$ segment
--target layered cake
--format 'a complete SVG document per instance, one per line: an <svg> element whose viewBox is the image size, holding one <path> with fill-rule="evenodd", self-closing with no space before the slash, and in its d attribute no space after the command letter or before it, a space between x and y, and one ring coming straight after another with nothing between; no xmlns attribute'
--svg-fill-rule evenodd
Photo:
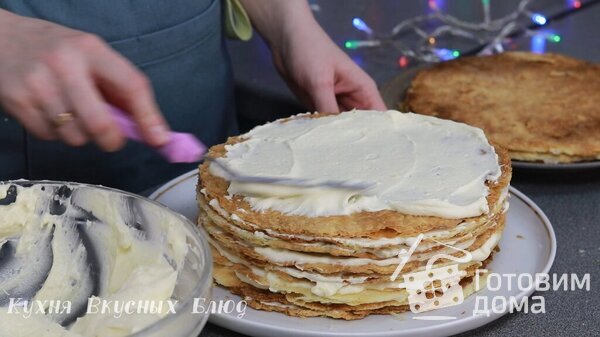
<svg viewBox="0 0 600 337"><path fill-rule="evenodd" d="M537 54L522 52L508 52L501 54L483 57L467 57L439 64L418 73L407 93L402 108L419 113L466 123L483 129L490 140L508 150L511 158L516 160L552 163L562 163L600 160L600 108L596 102L600 99L600 65L587 62L556 54Z"/></svg>
<svg viewBox="0 0 600 337"><path fill-rule="evenodd" d="M201 165L197 197L200 208L199 223L209 234L215 260L215 282L246 300L254 308L304 317L322 316L345 319L359 319L371 314L384 314L424 310L432 297L443 292L440 286L451 286L439 276L422 281L423 290L414 292L410 284L419 273L438 271L443 267L461 290L460 296L467 296L475 290L474 273L490 261L503 232L511 170L510 159L505 151L490 144L481 129L455 122L411 113L354 110L335 115L319 113L300 115L266 124L211 148L206 161Z"/></svg>

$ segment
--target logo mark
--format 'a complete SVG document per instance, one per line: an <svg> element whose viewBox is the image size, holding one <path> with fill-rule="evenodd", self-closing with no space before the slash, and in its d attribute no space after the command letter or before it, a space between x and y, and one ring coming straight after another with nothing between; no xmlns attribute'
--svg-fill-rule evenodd
<svg viewBox="0 0 600 337"><path fill-rule="evenodd" d="M431 240L448 248L461 252L465 256L457 257L443 253L437 254L428 259L425 270L411 273L403 274L403 282L397 286L401 288L405 288L408 293L408 301L412 313L419 313L458 305L464 302L464 296L462 287L459 283L462 277L466 275L465 271L459 270L459 263L467 263L472 260L472 256L470 252L435 240ZM395 281L424 238L424 234L420 234L411 246L408 251L404 249L399 252L398 256L401 260L398 266L391 277L391 281ZM457 318L452 316L414 316L413 319L422 320L451 320ZM434 263L440 259L446 259L457 263L450 265L442 266L434 268Z"/></svg>

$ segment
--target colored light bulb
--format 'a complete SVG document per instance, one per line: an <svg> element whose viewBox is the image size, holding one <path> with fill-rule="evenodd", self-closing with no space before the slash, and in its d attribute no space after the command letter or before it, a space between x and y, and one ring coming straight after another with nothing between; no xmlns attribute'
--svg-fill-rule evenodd
<svg viewBox="0 0 600 337"><path fill-rule="evenodd" d="M535 13L531 15L531 18L533 22L541 26L541 25L545 25L547 22L547 21L546 17L541 14L537 13Z"/></svg>
<svg viewBox="0 0 600 337"><path fill-rule="evenodd" d="M403 68L405 68L408 64L408 58L405 56L401 56L398 60L398 65Z"/></svg>
<svg viewBox="0 0 600 337"><path fill-rule="evenodd" d="M358 41L350 40L344 43L345 48L350 49L354 49L358 48Z"/></svg>
<svg viewBox="0 0 600 337"><path fill-rule="evenodd" d="M360 30L369 34L371 34L373 33L372 29L361 19L359 18L354 18L352 21L353 26L359 30Z"/></svg>
<svg viewBox="0 0 600 337"><path fill-rule="evenodd" d="M542 34L537 34L532 36L531 41L531 52L540 54L545 52L546 46L546 37Z"/></svg>
<svg viewBox="0 0 600 337"><path fill-rule="evenodd" d="M459 56L460 54L461 53L456 50L452 50L444 48L439 48L434 50L434 51L439 58L444 61L453 59Z"/></svg>

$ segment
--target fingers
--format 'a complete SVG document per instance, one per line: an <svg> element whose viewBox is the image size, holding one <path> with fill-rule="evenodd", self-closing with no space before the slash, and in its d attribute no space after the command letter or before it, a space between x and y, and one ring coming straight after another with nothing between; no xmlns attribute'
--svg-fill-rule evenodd
<svg viewBox="0 0 600 337"><path fill-rule="evenodd" d="M125 141L122 133L106 109L105 103L95 85L83 58L77 57L77 53L66 53L61 55L57 60L54 60L53 69L60 82L62 90L65 96L66 105L72 108L75 118L75 122L99 147L105 151L115 151L119 149L123 146ZM66 133L65 126L63 126L61 131Z"/></svg>
<svg viewBox="0 0 600 337"><path fill-rule="evenodd" d="M165 144L168 140L168 126L158 107L149 81L145 76L126 60L111 50L107 48L92 58L91 72L106 97L131 115L138 126L145 141L149 144L157 147Z"/></svg>
<svg viewBox="0 0 600 337"><path fill-rule="evenodd" d="M53 129L41 112L34 103L32 93L24 87L15 86L10 89L6 89L2 90L2 102L4 107L8 113L15 117L23 127L36 137L45 140L55 140L57 136Z"/></svg>
<svg viewBox="0 0 600 337"><path fill-rule="evenodd" d="M57 135L51 125L47 121L47 120L43 114L43 112L33 107L30 108L23 108L19 109L19 113L15 114L16 118L23 126L26 130L37 138L48 141L57 140Z"/></svg>
<svg viewBox="0 0 600 337"><path fill-rule="evenodd" d="M35 72L35 78L31 79L29 86L31 92L35 95L38 109L40 115L40 119L45 120L45 123L51 132L55 133L62 141L71 146L82 146L88 142L88 137L80 128L75 121L68 122L64 125L56 128L53 124L53 120L61 114L70 112L72 109L67 105L65 97L61 94L56 77L46 68L41 68Z"/></svg>
<svg viewBox="0 0 600 337"><path fill-rule="evenodd" d="M294 82L288 80L284 78L285 79L286 83L290 89L300 102L302 104L309 109L315 110L314 105L310 96L310 95Z"/></svg>
<svg viewBox="0 0 600 337"><path fill-rule="evenodd" d="M351 89L340 91L337 95L340 106L345 110L358 109L366 109L384 111L387 109L376 87L362 86Z"/></svg>
<svg viewBox="0 0 600 337"><path fill-rule="evenodd" d="M58 138L56 133L52 126L48 123L42 111L35 109L27 111L23 111L24 113L20 116L24 119L18 118L19 121L25 128L27 130L36 137L43 140L50 141L55 140Z"/></svg>
<svg viewBox="0 0 600 337"><path fill-rule="evenodd" d="M365 72L349 60L350 64L334 69L334 73L324 78L320 78L320 74L315 75L315 79L308 86L308 90L304 90L308 95L313 103L313 107L318 111L325 112L339 112L340 110L362 109L387 110L375 83ZM302 95L297 93L298 90L293 90L302 99ZM290 88L295 89L293 84Z"/></svg>
<svg viewBox="0 0 600 337"><path fill-rule="evenodd" d="M113 103L109 98L116 97L117 105L130 113L139 125L142 133L151 145L160 145L166 138L166 125L156 106L149 83L143 75L114 51L99 37L41 20L25 18L17 16L0 29L2 34L0 53L0 102L6 107L6 111L19 120L27 129L40 138L49 140L59 138L71 145L80 145L91 139L106 151L115 151L124 144L124 136L106 107L105 99ZM63 121L60 126L54 125L57 117L68 117L70 112L75 116L74 121ZM103 97L104 91L111 97Z"/></svg>
<svg viewBox="0 0 600 337"><path fill-rule="evenodd" d="M110 152L119 150L123 146L125 141L124 136L107 110L104 102L99 93L94 86L91 79L80 73L64 79L64 84L69 101L75 112L76 116L76 121L87 133L101 149Z"/></svg>
<svg viewBox="0 0 600 337"><path fill-rule="evenodd" d="M367 104L367 108L377 110L384 111L388 109L383 100L379 91L373 82L373 85L368 87L364 89L365 95L365 102L371 102Z"/></svg>
<svg viewBox="0 0 600 337"><path fill-rule="evenodd" d="M336 85L326 83L322 85L315 86L309 93L312 100L317 111L326 112L339 112L341 107L342 110L360 109L387 110L385 105L374 82L366 75L364 76L355 76L358 78L342 78Z"/></svg>
<svg viewBox="0 0 600 337"><path fill-rule="evenodd" d="M339 112L340 110L365 109L379 110L383 111L387 109L373 80L366 75L362 76L351 76L346 78L342 78L335 85L331 82L326 81L316 85L312 86L308 93L313 103L315 110L322 112ZM301 100L304 95L294 90Z"/></svg>
<svg viewBox="0 0 600 337"><path fill-rule="evenodd" d="M387 110L376 85L372 78L367 75L363 70L353 63L339 72L339 81L336 87L336 93L339 102L342 107L347 110L356 108L360 109Z"/></svg>
<svg viewBox="0 0 600 337"><path fill-rule="evenodd" d="M335 97L335 92L334 87L333 78L330 79L318 80L310 85L308 92L313 102L315 110L322 112L339 112L337 101Z"/></svg>

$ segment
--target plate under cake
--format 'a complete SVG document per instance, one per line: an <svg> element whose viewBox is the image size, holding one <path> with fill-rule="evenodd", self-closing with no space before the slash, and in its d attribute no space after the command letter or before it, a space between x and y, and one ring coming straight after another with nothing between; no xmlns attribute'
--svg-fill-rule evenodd
<svg viewBox="0 0 600 337"><path fill-rule="evenodd" d="M374 211L358 211L347 214L309 215L270 209L258 209L242 194L230 193L231 181L211 168L210 160L201 165L197 196L200 213L198 221L209 234L215 260L215 282L244 298L254 308L304 317L322 316L346 319L358 319L371 314L389 314L409 310L408 292L402 286L402 275L425 270L429 258L443 254L460 259L464 251L470 252L473 258L458 264L460 283L466 297L476 289L473 277L477 269L485 266L492 258L503 231L511 171L510 159L507 152L498 147L492 147L486 143L496 155L498 174L494 180L481 180L487 192L485 196L486 210L471 216L445 216L402 213L396 209L385 209ZM248 135L229 138L228 142L211 148L208 155L213 159L226 158L233 145L246 142ZM422 239L396 279L392 280L392 275L402 260L398 253L410 250L421 233ZM321 118L338 118L325 114L304 114L274 123ZM393 111L405 118L425 118L427 123L454 123L424 116L414 117ZM442 258L435 262L435 267L456 264L453 260ZM341 114L346 118L352 114L364 114L369 112L354 111ZM490 154L482 149L481 156Z"/></svg>
<svg viewBox="0 0 600 337"><path fill-rule="evenodd" d="M466 123L483 129L490 140L508 150L512 159L526 162L565 163L600 160L600 108L596 103L600 98L600 65L595 64L556 54L537 54L522 52L508 52L497 55L478 57L467 57L441 63L419 72L413 80L401 108L418 113Z"/></svg>

